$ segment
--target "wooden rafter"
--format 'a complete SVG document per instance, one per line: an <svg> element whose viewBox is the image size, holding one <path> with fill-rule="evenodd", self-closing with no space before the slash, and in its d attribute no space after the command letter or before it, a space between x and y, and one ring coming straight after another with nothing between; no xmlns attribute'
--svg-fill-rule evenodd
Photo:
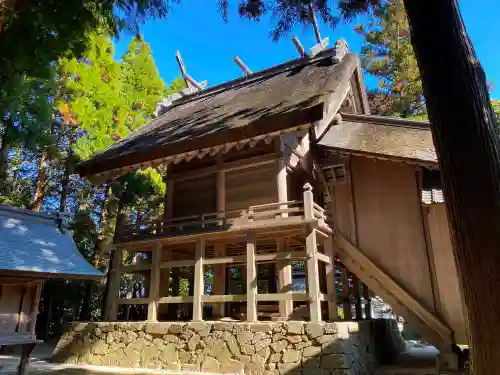
<svg viewBox="0 0 500 375"><path fill-rule="evenodd" d="M150 167L157 167L161 165L167 165L171 163L177 164L183 161L189 161L196 157L200 159L208 155L213 156L226 153L234 148L240 150L247 146L254 147L262 141L269 145L275 137L285 133L305 130L309 128L311 124L307 124L296 127L294 127L271 133L265 134L250 138L240 140L196 150L194 150L179 154L127 166L96 174L90 177L89 180L94 183L101 183L110 179L116 178L138 169L144 169Z"/></svg>

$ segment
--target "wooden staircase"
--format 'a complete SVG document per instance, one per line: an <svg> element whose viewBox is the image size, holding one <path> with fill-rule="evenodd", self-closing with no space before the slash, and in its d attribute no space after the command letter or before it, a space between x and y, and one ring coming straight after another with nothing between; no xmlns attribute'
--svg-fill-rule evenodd
<svg viewBox="0 0 500 375"><path fill-rule="evenodd" d="M453 340L453 332L446 323L441 320L434 312L430 311L411 295L389 275L385 272L365 255L362 250L353 245L350 241L340 234L336 233L332 237L340 261L362 280L375 294L379 296L392 307L397 314L401 316L430 343L439 349L450 350Z"/></svg>

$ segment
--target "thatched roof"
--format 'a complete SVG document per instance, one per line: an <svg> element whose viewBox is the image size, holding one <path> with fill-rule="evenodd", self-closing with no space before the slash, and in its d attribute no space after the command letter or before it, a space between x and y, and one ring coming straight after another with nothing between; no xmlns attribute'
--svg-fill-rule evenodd
<svg viewBox="0 0 500 375"><path fill-rule="evenodd" d="M437 166L437 157L434 146L430 126L428 122L386 117L343 114L341 124L333 124L318 144L339 152L364 155L379 156L391 159L410 161L426 165Z"/></svg>
<svg viewBox="0 0 500 375"><path fill-rule="evenodd" d="M99 278L103 276L102 272L96 269L81 255L73 241L71 233L67 230L60 228L60 220L57 216L44 214L8 206L0 205L0 275L14 274L20 276L28 276L38 278L77 278L88 279Z"/></svg>
<svg viewBox="0 0 500 375"><path fill-rule="evenodd" d="M330 94L334 92L340 84L350 80L358 64L358 57L353 54L347 54L338 62L333 48L322 52L313 58L302 58L220 85L190 95L175 101L166 113L151 121L105 151L82 163L77 167L77 171L84 176L166 157L206 147L210 147L247 137L252 137L303 124L309 124L322 118L325 103Z"/></svg>

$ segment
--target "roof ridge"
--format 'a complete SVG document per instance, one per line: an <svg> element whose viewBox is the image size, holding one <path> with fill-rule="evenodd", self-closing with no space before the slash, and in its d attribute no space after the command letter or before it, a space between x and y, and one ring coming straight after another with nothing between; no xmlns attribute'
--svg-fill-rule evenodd
<svg viewBox="0 0 500 375"><path fill-rule="evenodd" d="M13 214L25 217L31 217L35 218L55 221L60 220L61 216L65 216L68 214L64 213L56 212L52 213L38 212L14 206L0 204L0 215L2 211L6 211Z"/></svg>
<svg viewBox="0 0 500 375"><path fill-rule="evenodd" d="M284 62L280 64L272 66L245 76L233 79L202 90L191 93L180 98L174 101L167 111L158 117L159 118L170 111L171 109L194 100L204 98L211 95L214 95L221 91L238 87L240 87L253 82L258 79L264 78L287 71L301 65L307 65L329 57L334 57L337 53L335 46L333 47L322 51L313 57L302 57Z"/></svg>

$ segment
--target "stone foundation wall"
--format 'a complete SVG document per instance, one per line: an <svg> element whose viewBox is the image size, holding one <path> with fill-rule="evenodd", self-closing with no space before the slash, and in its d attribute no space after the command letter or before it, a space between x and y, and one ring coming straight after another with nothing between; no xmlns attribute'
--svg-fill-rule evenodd
<svg viewBox="0 0 500 375"><path fill-rule="evenodd" d="M53 359L57 362L115 366L134 368L138 367L219 373L243 373L247 375L321 374L326 375L364 375L373 374L376 366L372 321L356 322L319 323L297 322L246 323L218 322L163 323L142 323L137 322L119 323L74 323L67 326L54 352Z"/></svg>

